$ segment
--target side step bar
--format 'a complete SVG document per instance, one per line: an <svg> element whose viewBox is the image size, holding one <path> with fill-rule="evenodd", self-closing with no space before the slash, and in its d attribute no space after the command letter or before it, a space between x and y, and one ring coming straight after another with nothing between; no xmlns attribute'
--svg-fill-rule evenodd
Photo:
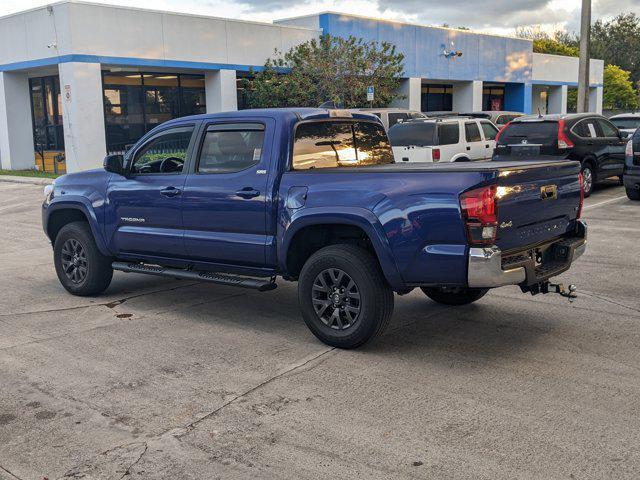
<svg viewBox="0 0 640 480"><path fill-rule="evenodd" d="M138 273L182 279L195 280L223 285L254 289L262 292L272 290L277 288L277 284L269 278L269 280L220 274L219 273L202 271L192 271L131 262L113 262L111 267L115 270L130 273Z"/></svg>

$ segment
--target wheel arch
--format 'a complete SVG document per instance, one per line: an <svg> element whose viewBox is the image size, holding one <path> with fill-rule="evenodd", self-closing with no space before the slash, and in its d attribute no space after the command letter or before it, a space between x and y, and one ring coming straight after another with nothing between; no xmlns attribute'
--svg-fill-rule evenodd
<svg viewBox="0 0 640 480"><path fill-rule="evenodd" d="M100 231L97 219L91 208L89 208L81 201L60 201L50 204L47 208L46 215L44 221L45 231L53 245L57 236L62 228L69 223L77 221L85 221L89 226L99 250L104 255L110 255Z"/></svg>
<svg viewBox="0 0 640 480"><path fill-rule="evenodd" d="M343 243L351 243L365 247L375 256L389 285L396 291L402 290L404 285L380 223L373 213L365 209L350 207L345 207L340 214L325 212L315 212L310 209L295 216L287 227L282 232L278 255L279 269L291 278L296 278L304 263L310 256L321 248L329 245ZM367 245L360 243L365 241Z"/></svg>

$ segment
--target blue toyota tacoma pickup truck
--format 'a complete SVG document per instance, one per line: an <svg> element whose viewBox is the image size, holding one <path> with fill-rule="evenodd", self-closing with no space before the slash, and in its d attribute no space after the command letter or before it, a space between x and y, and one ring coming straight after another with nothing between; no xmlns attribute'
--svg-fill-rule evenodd
<svg viewBox="0 0 640 480"><path fill-rule="evenodd" d="M109 286L114 270L180 278L265 290L276 288L276 277L298 282L299 303L305 323L320 340L335 347L352 348L360 346L384 330L392 315L395 293L404 294L417 287L436 302L459 306L479 300L490 288L518 284L524 292L541 293L563 289L548 280L565 271L586 248L586 226L580 219L583 198L578 162L559 161L518 161L434 164L396 164L383 127L375 116L336 110L298 108L243 111L187 117L168 122L150 131L125 155L106 156L103 169L64 175L46 190L42 212L44 229L52 244L57 275L64 288L74 295L98 295Z"/></svg>

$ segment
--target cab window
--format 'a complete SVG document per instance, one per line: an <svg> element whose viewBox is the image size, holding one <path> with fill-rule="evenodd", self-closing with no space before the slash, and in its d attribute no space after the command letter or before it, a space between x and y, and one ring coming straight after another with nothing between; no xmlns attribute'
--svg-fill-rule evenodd
<svg viewBox="0 0 640 480"><path fill-rule="evenodd" d="M487 121L481 121L481 126L486 140L494 140L498 132L498 129L491 123Z"/></svg>
<svg viewBox="0 0 640 480"><path fill-rule="evenodd" d="M183 172L187 152L194 128L193 126L188 126L169 129L158 134L138 149L131 165L130 174L178 174Z"/></svg>
<svg viewBox="0 0 640 480"><path fill-rule="evenodd" d="M219 124L210 126L205 134L200 152L197 170L198 173L229 173L242 171L258 164L261 158L264 140L264 126L260 124Z"/></svg>
<svg viewBox="0 0 640 480"><path fill-rule="evenodd" d="M614 137L618 137L618 131L616 127L609 122L605 120L601 119L598 119L597 121L604 136L610 138Z"/></svg>

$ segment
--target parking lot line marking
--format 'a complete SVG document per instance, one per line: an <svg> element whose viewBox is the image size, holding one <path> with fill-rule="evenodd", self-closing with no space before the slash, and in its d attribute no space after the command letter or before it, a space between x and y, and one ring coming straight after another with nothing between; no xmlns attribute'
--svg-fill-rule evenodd
<svg viewBox="0 0 640 480"><path fill-rule="evenodd" d="M582 210L587 210L593 208L610 203L623 199L627 198L625 194L624 196L622 196L607 200L591 205L585 206Z"/></svg>

